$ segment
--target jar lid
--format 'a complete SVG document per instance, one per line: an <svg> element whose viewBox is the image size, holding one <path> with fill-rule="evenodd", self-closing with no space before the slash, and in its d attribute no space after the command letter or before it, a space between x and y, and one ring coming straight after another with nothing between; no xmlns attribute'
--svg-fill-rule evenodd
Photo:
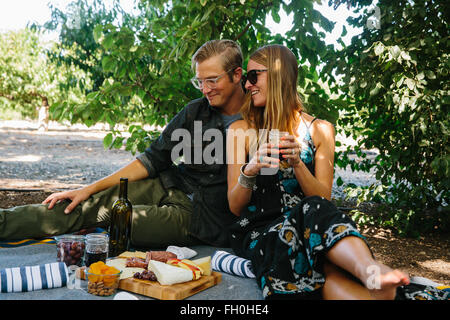
<svg viewBox="0 0 450 320"><path fill-rule="evenodd" d="M109 237L108 234L104 233L89 233L91 234L87 234L86 237L87 240L92 239L102 239L106 238L107 239Z"/></svg>
<svg viewBox="0 0 450 320"><path fill-rule="evenodd" d="M54 237L56 241L85 241L85 236L83 235L65 234L63 235L56 236Z"/></svg>

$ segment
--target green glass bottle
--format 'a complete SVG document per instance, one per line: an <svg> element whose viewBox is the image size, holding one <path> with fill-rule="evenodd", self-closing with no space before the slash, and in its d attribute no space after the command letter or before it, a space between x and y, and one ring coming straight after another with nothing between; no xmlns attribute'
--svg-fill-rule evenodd
<svg viewBox="0 0 450 320"><path fill-rule="evenodd" d="M120 184L119 199L115 201L112 208L109 231L109 257L115 257L125 251L129 250L131 230L132 214L132 205L127 197L128 182L128 178L120 178Z"/></svg>

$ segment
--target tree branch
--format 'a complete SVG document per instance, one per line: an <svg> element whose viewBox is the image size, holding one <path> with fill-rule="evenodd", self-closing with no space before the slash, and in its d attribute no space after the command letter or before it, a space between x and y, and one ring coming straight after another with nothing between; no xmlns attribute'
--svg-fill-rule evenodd
<svg viewBox="0 0 450 320"><path fill-rule="evenodd" d="M10 95L0 92L0 97L5 97L6 99L14 101L15 99L15 97L11 95Z"/></svg>
<svg viewBox="0 0 450 320"><path fill-rule="evenodd" d="M239 34L235 37L234 41L238 41L248 30L251 25L252 25L252 21L250 21Z"/></svg>
<svg viewBox="0 0 450 320"><path fill-rule="evenodd" d="M254 19L255 19L259 9L260 9L260 5L262 3L258 2L257 7L256 7L253 15L250 20L244 28L234 39L234 41L238 41L248 30L249 28L253 23ZM269 2L261 8L261 9L265 9L273 5L273 2Z"/></svg>

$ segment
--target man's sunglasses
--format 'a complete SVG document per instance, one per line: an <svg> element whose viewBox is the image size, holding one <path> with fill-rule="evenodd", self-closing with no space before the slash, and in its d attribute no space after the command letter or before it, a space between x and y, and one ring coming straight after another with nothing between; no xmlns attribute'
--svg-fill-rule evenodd
<svg viewBox="0 0 450 320"><path fill-rule="evenodd" d="M258 79L257 80L258 73L268 71L268 69L255 69L248 71L247 74L242 77L243 84L245 85L245 84L247 80L253 85L255 85L256 84Z"/></svg>

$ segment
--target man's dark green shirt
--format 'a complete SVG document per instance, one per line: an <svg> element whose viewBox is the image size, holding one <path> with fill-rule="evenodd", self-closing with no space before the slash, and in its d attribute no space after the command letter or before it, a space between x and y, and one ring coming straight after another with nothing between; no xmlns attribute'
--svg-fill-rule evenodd
<svg viewBox="0 0 450 320"><path fill-rule="evenodd" d="M193 207L192 219L189 228L191 235L211 245L222 247L229 246L227 226L237 220L228 207L227 190L226 139L226 126L232 122L225 124L221 113L215 108L210 106L206 98L200 98L190 102L171 120L157 140L152 143L145 151L137 157L147 169L150 178L159 177L165 188L177 188L182 190L192 199ZM182 154L182 160L179 162L172 158ZM239 115L234 121L240 118ZM217 136L219 131L221 136Z"/></svg>

